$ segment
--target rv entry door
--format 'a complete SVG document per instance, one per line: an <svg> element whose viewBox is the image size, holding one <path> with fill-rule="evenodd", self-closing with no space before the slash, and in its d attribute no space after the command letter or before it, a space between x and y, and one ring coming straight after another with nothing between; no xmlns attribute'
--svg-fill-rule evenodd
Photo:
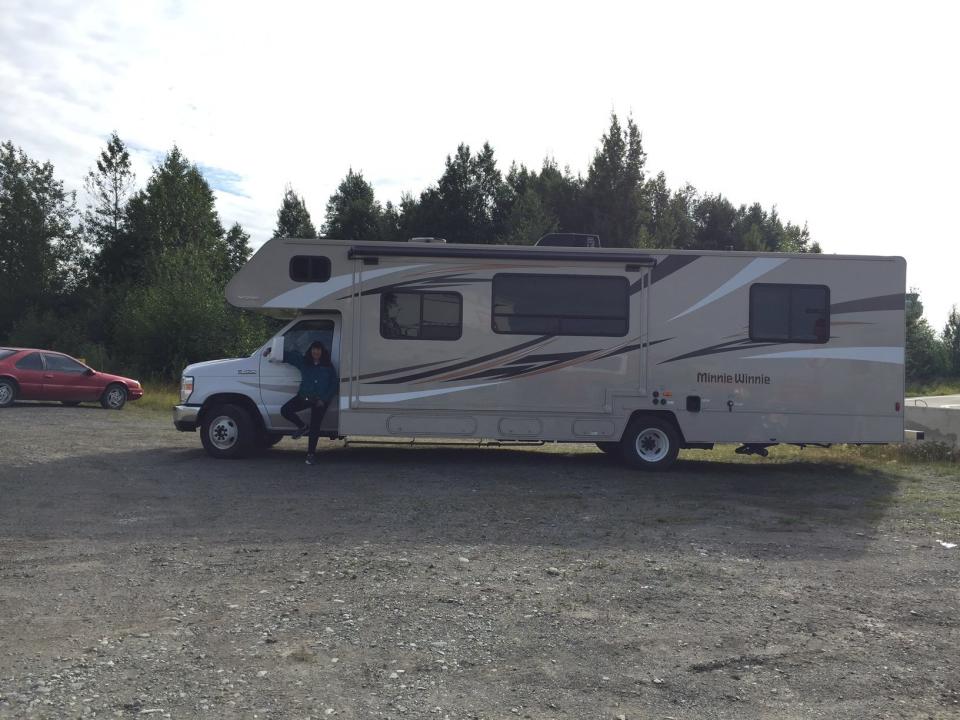
<svg viewBox="0 0 960 720"><path fill-rule="evenodd" d="M289 430L293 427L280 414L281 406L297 393L301 378L300 371L294 366L280 362L272 362L261 354L260 363L260 388L261 402L267 414L271 428L277 430ZM320 341L330 352L332 362L339 378L340 336L340 315L324 315L301 319L284 331L284 352L304 355L313 342ZM339 398L335 394L323 419L322 428L324 433L337 434L339 425Z"/></svg>

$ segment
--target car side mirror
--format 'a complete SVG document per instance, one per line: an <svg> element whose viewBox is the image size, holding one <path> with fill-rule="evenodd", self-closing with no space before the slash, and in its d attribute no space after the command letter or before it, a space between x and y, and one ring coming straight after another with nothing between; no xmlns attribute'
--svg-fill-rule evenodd
<svg viewBox="0 0 960 720"><path fill-rule="evenodd" d="M82 373L86 376L92 376L96 374L96 373L93 369L89 368L88 368Z"/></svg>
<svg viewBox="0 0 960 720"><path fill-rule="evenodd" d="M270 347L270 353L269 362L283 362L284 350L284 340L283 336L277 336L272 339Z"/></svg>

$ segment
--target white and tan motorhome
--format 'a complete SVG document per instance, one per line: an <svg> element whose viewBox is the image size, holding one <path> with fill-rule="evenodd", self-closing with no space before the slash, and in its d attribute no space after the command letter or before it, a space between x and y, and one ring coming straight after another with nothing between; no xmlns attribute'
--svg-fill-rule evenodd
<svg viewBox="0 0 960 720"><path fill-rule="evenodd" d="M330 349L340 378L339 394L323 425L329 437L447 438L592 443L640 468L669 467L680 448L709 448L715 443L742 442L741 451L762 453L773 444L889 443L903 441L905 261L899 257L442 244L423 241L400 243L275 239L266 243L229 283L225 294L232 305L290 320L277 336L245 358L196 364L186 367L174 422L180 430L200 430L205 448L216 457L240 457L258 445L269 445L294 429L280 415L280 406L298 390L298 370L271 360L321 339Z"/></svg>

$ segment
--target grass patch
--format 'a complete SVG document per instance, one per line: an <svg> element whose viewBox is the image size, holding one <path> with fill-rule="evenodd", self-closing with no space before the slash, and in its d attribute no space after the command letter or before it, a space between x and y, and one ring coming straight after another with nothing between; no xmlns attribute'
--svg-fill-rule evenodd
<svg viewBox="0 0 960 720"><path fill-rule="evenodd" d="M960 393L960 378L943 378L923 383L917 383L908 385L905 393L907 397L952 395Z"/></svg>
<svg viewBox="0 0 960 720"><path fill-rule="evenodd" d="M179 404L179 385L171 383L144 382L144 397L128 404L129 408L150 412L160 412L169 413L174 405Z"/></svg>

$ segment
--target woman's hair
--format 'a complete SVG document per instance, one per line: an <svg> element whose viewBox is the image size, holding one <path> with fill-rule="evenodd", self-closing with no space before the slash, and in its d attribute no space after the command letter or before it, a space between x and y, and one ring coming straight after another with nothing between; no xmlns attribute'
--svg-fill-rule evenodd
<svg viewBox="0 0 960 720"><path fill-rule="evenodd" d="M305 352L304 357L304 361L308 364L313 364L312 352L313 348L317 347L321 349L321 358L319 364L323 366L332 367L332 364L329 351L327 349L321 341L314 341Z"/></svg>

